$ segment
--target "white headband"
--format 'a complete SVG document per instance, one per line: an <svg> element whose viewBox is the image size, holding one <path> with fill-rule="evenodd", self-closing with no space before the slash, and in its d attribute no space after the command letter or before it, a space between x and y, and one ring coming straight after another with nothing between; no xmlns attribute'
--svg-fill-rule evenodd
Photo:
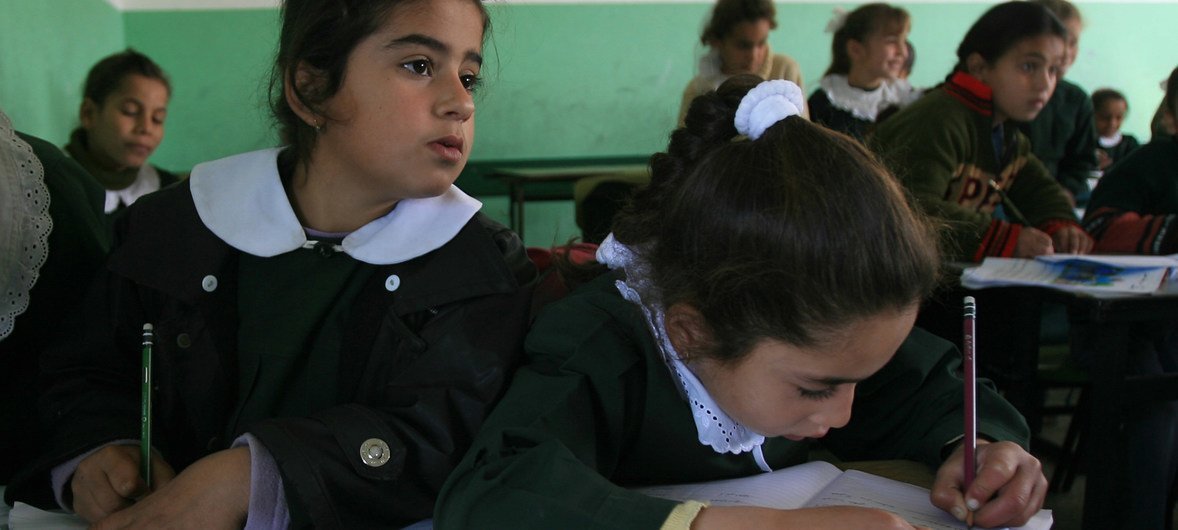
<svg viewBox="0 0 1178 530"><path fill-rule="evenodd" d="M832 18L829 20L824 32L833 34L840 30L845 25L848 12L844 8L837 7L832 10Z"/></svg>
<svg viewBox="0 0 1178 530"><path fill-rule="evenodd" d="M736 112L734 123L738 132L753 140L757 139L772 125L790 116L799 115L804 107L804 97L798 84L785 80L772 80L760 83L743 97Z"/></svg>

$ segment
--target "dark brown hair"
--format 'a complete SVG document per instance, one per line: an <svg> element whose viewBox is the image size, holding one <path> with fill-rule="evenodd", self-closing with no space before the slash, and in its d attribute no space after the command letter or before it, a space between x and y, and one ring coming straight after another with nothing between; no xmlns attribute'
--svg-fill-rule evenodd
<svg viewBox="0 0 1178 530"><path fill-rule="evenodd" d="M834 34L832 41L832 62L824 75L849 73L851 66L851 61L846 49L849 41L853 40L863 43L871 35L877 32L896 30L897 32L908 24L910 19L909 14L901 8L882 3L872 3L860 6L847 15L843 25Z"/></svg>
<svg viewBox="0 0 1178 530"><path fill-rule="evenodd" d="M1168 79L1164 101L1165 107L1172 115L1172 119L1178 121L1178 68L1175 68L1171 73Z"/></svg>
<svg viewBox="0 0 1178 530"><path fill-rule="evenodd" d="M1126 101L1126 111L1128 108L1127 98L1120 92L1114 89L1108 88L1103 88L1097 90L1092 93L1091 98L1094 108L1098 113L1104 104L1113 101Z"/></svg>
<svg viewBox="0 0 1178 530"><path fill-rule="evenodd" d="M97 62L89 71L83 87L83 96L101 107L105 101L120 85L127 76L134 75L139 75L160 81L165 87L170 98L171 92L170 80L161 67L145 55L129 47L123 51L106 57Z"/></svg>
<svg viewBox="0 0 1178 530"><path fill-rule="evenodd" d="M993 63L1003 56L1007 51L1023 40L1043 35L1054 35L1066 41L1069 34L1058 18L1046 8L1036 3L1016 0L996 5L985 12L970 28L957 49L958 62L953 70L968 72L967 63L968 57L974 53L978 54L988 63Z"/></svg>
<svg viewBox="0 0 1178 530"><path fill-rule="evenodd" d="M271 111L279 127L282 142L290 146L290 151L298 162L307 163L317 138L314 128L302 121L286 101L284 90L286 85L291 86L295 98L308 108L319 113L323 112L322 105L335 95L342 85L350 54L361 41L378 30L396 7L426 0L284 0L281 12L282 23L276 60L271 73L269 89ZM318 77L315 81L301 86L295 82L297 69L302 63L314 70ZM490 20L481 0L471 0L482 13L484 36L490 31Z"/></svg>
<svg viewBox="0 0 1178 530"><path fill-rule="evenodd" d="M757 21L766 18L770 23L770 28L774 30L777 26L775 18L775 6L771 0L718 0L712 12L712 15L700 38L702 44L710 45L712 40L721 40L727 37L734 27L740 23Z"/></svg>
<svg viewBox="0 0 1178 530"><path fill-rule="evenodd" d="M1066 0L1030 0L1031 2L1042 6L1050 11L1062 22L1066 22L1067 20L1074 19L1082 21L1081 13L1075 5Z"/></svg>
<svg viewBox="0 0 1178 530"><path fill-rule="evenodd" d="M681 352L686 355L701 355L727 362L742 358L760 339L769 338L804 347L829 339L829 334L857 320L887 311L911 308L930 292L937 280L940 259L935 228L924 215L911 207L902 187L870 152L854 139L793 115L772 126L758 140L740 140L732 122L741 98L761 79L741 74L692 102L683 127L673 133L667 151L651 158L652 180L615 219L614 234L620 243L643 249L665 307L684 302L701 312L711 334L706 351Z"/></svg>

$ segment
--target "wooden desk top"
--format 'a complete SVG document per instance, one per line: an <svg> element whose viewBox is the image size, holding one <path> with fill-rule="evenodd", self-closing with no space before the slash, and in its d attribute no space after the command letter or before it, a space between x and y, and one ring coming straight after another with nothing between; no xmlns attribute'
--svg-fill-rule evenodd
<svg viewBox="0 0 1178 530"><path fill-rule="evenodd" d="M564 166L560 165L546 166L508 166L492 168L490 177L513 182L547 182L576 180L588 176L615 173L635 173L647 170L647 166L643 164L608 164L604 165L586 165Z"/></svg>

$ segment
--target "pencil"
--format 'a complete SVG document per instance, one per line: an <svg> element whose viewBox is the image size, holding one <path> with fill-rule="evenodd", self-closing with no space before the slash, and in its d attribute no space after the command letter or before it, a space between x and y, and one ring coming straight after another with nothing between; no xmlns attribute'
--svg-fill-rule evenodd
<svg viewBox="0 0 1178 530"><path fill-rule="evenodd" d="M991 179L988 182L989 187L998 193L1006 212L1011 219L1017 223L1026 226L1031 226L1021 212L1010 199L1001 186L995 180Z"/></svg>
<svg viewBox="0 0 1178 530"><path fill-rule="evenodd" d="M977 410L976 405L976 302L973 296L966 296L964 300L963 333L965 418L964 423L964 483L963 494L968 491L975 477L976 469ZM972 528L972 512L967 512L966 521L968 527Z"/></svg>
<svg viewBox="0 0 1178 530"><path fill-rule="evenodd" d="M152 416L152 361L153 327L151 323L145 323L143 327L141 395L141 455L139 470L141 476L150 490L151 487L151 446Z"/></svg>

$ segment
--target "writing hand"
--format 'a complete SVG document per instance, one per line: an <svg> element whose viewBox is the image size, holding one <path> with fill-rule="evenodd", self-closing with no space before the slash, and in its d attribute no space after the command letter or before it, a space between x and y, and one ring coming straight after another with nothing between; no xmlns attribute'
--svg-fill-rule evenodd
<svg viewBox="0 0 1178 530"><path fill-rule="evenodd" d="M81 517L90 522L94 522L131 505L134 501L161 487L173 478L174 472L169 464L156 453L152 454L152 481L155 487L150 490L139 474L140 448L134 445L108 445L90 455L80 462L69 484L73 510Z"/></svg>
<svg viewBox="0 0 1178 530"><path fill-rule="evenodd" d="M92 526L92 530L171 528L175 529L240 528L244 525L249 506L250 470L250 456L248 447L239 447L214 453L197 461L155 492L129 507L111 514Z"/></svg>
<svg viewBox="0 0 1178 530"><path fill-rule="evenodd" d="M717 507L713 506L702 509L691 525L692 530L740 528L763 528L825 530L841 530L851 528L859 530L912 530L922 528L913 526L898 515L883 510L846 506L839 506L785 510L745 506L737 506Z"/></svg>
<svg viewBox="0 0 1178 530"><path fill-rule="evenodd" d="M1014 252L1014 257L1021 258L1030 258L1041 255L1053 254L1054 250L1052 238L1042 231L1032 227L1027 226L1023 226L1019 233Z"/></svg>
<svg viewBox="0 0 1178 530"><path fill-rule="evenodd" d="M1048 483L1043 474L1040 462L1016 444L1009 442L988 443L984 440L978 440L976 453L978 468L975 478L968 491L964 491L963 448L959 447L939 469L932 489L931 500L934 505L945 510L961 520L965 518L967 507L974 506L974 524L983 527L1021 526L1040 510L1044 502Z"/></svg>
<svg viewBox="0 0 1178 530"><path fill-rule="evenodd" d="M1086 254L1090 252L1094 244L1093 239L1085 232L1080 228L1076 226L1067 226L1055 232L1052 236L1052 242L1054 247L1058 252L1065 253Z"/></svg>

